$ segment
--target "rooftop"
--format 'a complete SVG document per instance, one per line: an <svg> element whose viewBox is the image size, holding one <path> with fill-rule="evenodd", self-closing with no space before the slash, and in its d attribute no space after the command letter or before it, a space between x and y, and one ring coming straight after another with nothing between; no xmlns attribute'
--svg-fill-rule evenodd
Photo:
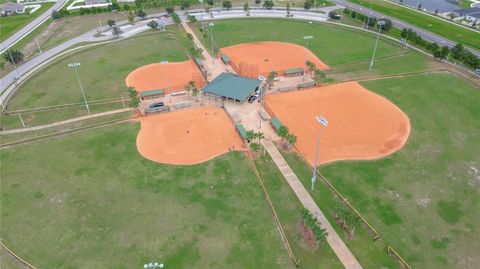
<svg viewBox="0 0 480 269"><path fill-rule="evenodd" d="M238 100L243 101L259 86L261 82L260 80L243 77L238 76L234 74L224 72L218 76L207 85L203 88L203 92Z"/></svg>

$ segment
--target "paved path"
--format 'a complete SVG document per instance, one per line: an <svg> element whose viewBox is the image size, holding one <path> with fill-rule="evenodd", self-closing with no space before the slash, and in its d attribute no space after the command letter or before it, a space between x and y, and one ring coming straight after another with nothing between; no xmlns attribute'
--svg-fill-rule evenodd
<svg viewBox="0 0 480 269"><path fill-rule="evenodd" d="M53 10L59 10L69 1L65 0L57 0L57 2L50 8L36 18L25 26L13 34L4 41L0 43L0 53L3 53L7 49L12 46L19 41L29 33L39 26L51 17Z"/></svg>
<svg viewBox="0 0 480 269"><path fill-rule="evenodd" d="M0 135L11 134L33 131L49 128L58 126L83 120L99 117L104 116L120 113L130 111L133 109L129 108L124 108L122 109L114 110L110 111L93 114L88 115L84 116L56 122L54 123L37 126L18 129L7 130L5 131L0 131Z"/></svg>
<svg viewBox="0 0 480 269"><path fill-rule="evenodd" d="M292 170L278 150L272 142L263 140L262 144L265 148L283 175L305 208L309 210L314 216L316 216L321 225L328 233L327 241L345 268L352 269L358 269L363 268L333 228L301 182Z"/></svg>

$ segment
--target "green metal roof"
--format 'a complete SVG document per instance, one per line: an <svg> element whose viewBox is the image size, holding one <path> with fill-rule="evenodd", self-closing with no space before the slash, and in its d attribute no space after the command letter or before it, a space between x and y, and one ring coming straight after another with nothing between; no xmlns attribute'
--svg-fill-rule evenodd
<svg viewBox="0 0 480 269"><path fill-rule="evenodd" d="M140 93L140 97L145 97L155 95L162 95L164 94L164 90L160 89L156 90L150 90L144 91Z"/></svg>
<svg viewBox="0 0 480 269"><path fill-rule="evenodd" d="M243 77L228 73L222 73L218 76L202 89L206 93L207 93L243 101L259 86L261 82L260 80Z"/></svg>
<svg viewBox="0 0 480 269"><path fill-rule="evenodd" d="M197 65L202 66L203 66L203 62L201 61L202 60L196 57L194 59L197 64Z"/></svg>
<svg viewBox="0 0 480 269"><path fill-rule="evenodd" d="M245 129L242 124L236 124L235 127L239 133L242 139L247 139L247 133Z"/></svg>
<svg viewBox="0 0 480 269"><path fill-rule="evenodd" d="M276 117L272 117L271 119L271 123L277 131L281 128L282 124L280 122Z"/></svg>
<svg viewBox="0 0 480 269"><path fill-rule="evenodd" d="M302 68L295 68L291 69L288 69L283 72L287 75L299 73L303 73L304 69Z"/></svg>
<svg viewBox="0 0 480 269"><path fill-rule="evenodd" d="M226 63L230 62L230 61L229 57L225 54L222 54L221 59L222 57L222 60Z"/></svg>

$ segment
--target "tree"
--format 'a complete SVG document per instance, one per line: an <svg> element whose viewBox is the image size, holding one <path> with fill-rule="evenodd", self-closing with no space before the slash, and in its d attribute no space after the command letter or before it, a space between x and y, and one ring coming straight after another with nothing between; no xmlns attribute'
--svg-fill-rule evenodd
<svg viewBox="0 0 480 269"><path fill-rule="evenodd" d="M193 97L194 95L197 102L198 100L198 96L199 90L196 88L195 87L192 91Z"/></svg>
<svg viewBox="0 0 480 269"><path fill-rule="evenodd" d="M152 20L148 23L147 24L148 26L153 29L157 29L159 25L157 21L156 20Z"/></svg>
<svg viewBox="0 0 480 269"><path fill-rule="evenodd" d="M190 6L190 1L188 0L184 0L181 5L181 10L184 10L189 8Z"/></svg>
<svg viewBox="0 0 480 269"><path fill-rule="evenodd" d="M112 1L111 8L111 10L119 10L121 9L119 4L115 1Z"/></svg>
<svg viewBox="0 0 480 269"><path fill-rule="evenodd" d="M447 59L448 55L450 52L450 48L447 46L443 46L441 50L440 51L440 56L439 58L443 60L446 59Z"/></svg>
<svg viewBox="0 0 480 269"><path fill-rule="evenodd" d="M304 4L304 8L305 10L309 10L311 8L312 4L311 0L306 0Z"/></svg>
<svg viewBox="0 0 480 269"><path fill-rule="evenodd" d="M142 18L143 20L147 15L147 13L142 9L141 9L137 11L137 16Z"/></svg>
<svg viewBox="0 0 480 269"><path fill-rule="evenodd" d="M250 147L252 150L253 151L258 152L261 148L260 144L256 143L250 143Z"/></svg>
<svg viewBox="0 0 480 269"><path fill-rule="evenodd" d="M275 3L271 0L265 0L263 4L263 7L266 9L271 10L273 8L274 4Z"/></svg>
<svg viewBox="0 0 480 269"><path fill-rule="evenodd" d="M290 148L295 144L297 140L297 137L293 134L289 133L286 135L287 147Z"/></svg>
<svg viewBox="0 0 480 269"><path fill-rule="evenodd" d="M167 14L171 14L174 13L175 10L174 7L170 6L166 7L165 9L167 13Z"/></svg>
<svg viewBox="0 0 480 269"><path fill-rule="evenodd" d="M174 22L177 26L181 24L181 20L178 14L174 12L174 13L171 14L171 16Z"/></svg>
<svg viewBox="0 0 480 269"><path fill-rule="evenodd" d="M228 10L232 8L232 5L231 1L225 0L225 2L224 0L222 4L223 8L224 8Z"/></svg>
<svg viewBox="0 0 480 269"><path fill-rule="evenodd" d="M207 0L207 4L210 6L213 6L214 4L214 0Z"/></svg>
<svg viewBox="0 0 480 269"><path fill-rule="evenodd" d="M256 139L257 137L259 144L261 141L261 140L265 138L264 134L261 132L257 132L256 135Z"/></svg>
<svg viewBox="0 0 480 269"><path fill-rule="evenodd" d="M243 9L247 16L249 16L249 9L250 11L249 3L247 2L245 2L243 8Z"/></svg>
<svg viewBox="0 0 480 269"><path fill-rule="evenodd" d="M191 33L187 33L186 36L189 40L193 41L193 35Z"/></svg>
<svg viewBox="0 0 480 269"><path fill-rule="evenodd" d="M257 5L261 3L261 0L255 0L255 4L257 4Z"/></svg>
<svg viewBox="0 0 480 269"><path fill-rule="evenodd" d="M436 9L435 10L434 14L437 15L439 11L438 8Z"/></svg>
<svg viewBox="0 0 480 269"><path fill-rule="evenodd" d="M317 68L315 64L316 63L314 63L311 61L307 60L305 63L310 74L311 76L312 72L315 72L313 71L317 70Z"/></svg>
<svg viewBox="0 0 480 269"><path fill-rule="evenodd" d="M401 37L403 38L407 38L408 34L408 32L407 28L403 28L401 33Z"/></svg>
<svg viewBox="0 0 480 269"><path fill-rule="evenodd" d="M393 24L391 20L387 18L383 18L378 20L377 25L379 25L378 22L383 22L383 25L382 26L378 26L376 27L380 27L382 31L386 31L386 32L390 30L392 28Z"/></svg>
<svg viewBox="0 0 480 269"><path fill-rule="evenodd" d="M130 11L130 6L128 4L124 4L123 7L123 9L128 11L129 9Z"/></svg>
<svg viewBox="0 0 480 269"><path fill-rule="evenodd" d="M146 0L135 0L135 5L140 8L142 7L145 1Z"/></svg>
<svg viewBox="0 0 480 269"><path fill-rule="evenodd" d="M187 93L187 99L189 99L190 93L190 91L193 89L189 86L191 85L186 85L185 84L184 89Z"/></svg>
<svg viewBox="0 0 480 269"><path fill-rule="evenodd" d="M107 22L107 23L110 27L114 27L112 26L115 25L116 22L112 19L109 19Z"/></svg>
<svg viewBox="0 0 480 269"><path fill-rule="evenodd" d="M113 36L118 37L124 32L120 29L120 27L116 25L115 25L112 28L112 32Z"/></svg>
<svg viewBox="0 0 480 269"><path fill-rule="evenodd" d="M128 89L127 87L127 91L129 95L130 100L129 105L129 107L133 108L134 110L138 110L138 108L140 104L140 100L138 94L138 92L133 87L129 87Z"/></svg>
<svg viewBox="0 0 480 269"><path fill-rule="evenodd" d="M275 71L271 71L268 76L267 79L268 86L269 85L271 85L276 77L278 76L278 73Z"/></svg>
<svg viewBox="0 0 480 269"><path fill-rule="evenodd" d="M355 230L360 227L361 227L362 223L363 223L361 219L358 215L348 208L342 203L338 203L335 207L336 215L339 218L348 226L348 231L350 238L353 238ZM343 228L346 229L345 225Z"/></svg>
<svg viewBox="0 0 480 269"><path fill-rule="evenodd" d="M188 82L188 85L193 89L195 89L196 88L195 81L191 80Z"/></svg>
<svg viewBox="0 0 480 269"><path fill-rule="evenodd" d="M315 69L314 72L313 80L318 84L319 83L325 78L325 74L320 70L319 69Z"/></svg>
<svg viewBox="0 0 480 269"><path fill-rule="evenodd" d="M286 7L287 17L290 17L291 13L291 6L290 2L287 2Z"/></svg>
<svg viewBox="0 0 480 269"><path fill-rule="evenodd" d="M246 136L248 141L250 142L254 140L256 136L255 132L252 130L250 130L246 132Z"/></svg>
<svg viewBox="0 0 480 269"><path fill-rule="evenodd" d="M288 127L287 127L283 125L277 130L277 134L282 138L286 138L289 133L289 131Z"/></svg>
<svg viewBox="0 0 480 269"><path fill-rule="evenodd" d="M187 15L187 18L190 23L195 27L197 20L197 18L195 16L191 15Z"/></svg>
<svg viewBox="0 0 480 269"><path fill-rule="evenodd" d="M135 16L133 12L134 11L129 11L129 13L127 17L130 24L134 24Z"/></svg>
<svg viewBox="0 0 480 269"><path fill-rule="evenodd" d="M355 19L357 16L357 15L356 11L352 11L351 16L351 17Z"/></svg>
<svg viewBox="0 0 480 269"><path fill-rule="evenodd" d="M18 50L14 49L8 49L3 55L4 59L11 63L12 64L16 64L22 61L24 56L22 52Z"/></svg>
<svg viewBox="0 0 480 269"><path fill-rule="evenodd" d="M417 9L420 10L422 9L422 5L423 4L419 3Z"/></svg>
<svg viewBox="0 0 480 269"><path fill-rule="evenodd" d="M57 10L53 10L51 14L52 19L55 20L60 19L61 17L58 11Z"/></svg>
<svg viewBox="0 0 480 269"><path fill-rule="evenodd" d="M337 19L337 13L336 15L335 11L330 11L328 14L329 18L332 19Z"/></svg>

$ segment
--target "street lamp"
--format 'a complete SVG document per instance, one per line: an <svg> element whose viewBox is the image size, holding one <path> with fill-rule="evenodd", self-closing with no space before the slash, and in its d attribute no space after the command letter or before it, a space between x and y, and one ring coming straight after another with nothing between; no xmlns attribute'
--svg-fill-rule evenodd
<svg viewBox="0 0 480 269"><path fill-rule="evenodd" d="M308 36L304 36L303 39L306 40L306 47L308 51L309 48L309 42L312 38L313 40L313 36L309 35ZM307 57L305 57L305 68L303 73L303 77L302 80L305 81L305 76L307 68L306 64L307 60Z"/></svg>
<svg viewBox="0 0 480 269"><path fill-rule="evenodd" d="M211 22L210 21L209 26L211 30L210 29L211 41L211 50L212 56L211 54L212 58L212 67L214 64L214 54L213 39L213 28L214 24L215 23Z"/></svg>
<svg viewBox="0 0 480 269"><path fill-rule="evenodd" d="M74 63L69 63L67 67L74 68L79 85L81 90L85 105L87 112L90 113L89 107L87 101L84 91L83 86L80 79L77 68L78 67L82 64L78 62Z"/></svg>
<svg viewBox="0 0 480 269"><path fill-rule="evenodd" d="M383 26L385 25L385 21L381 20L383 21L378 21L377 24L378 29L377 36L372 57L370 64L369 71L371 71L373 67L374 59L376 52L378 44L380 31Z"/></svg>
<svg viewBox="0 0 480 269"><path fill-rule="evenodd" d="M202 32L202 34L204 30L205 30L203 17L204 5L204 0L199 0L199 1L201 4L201 18Z"/></svg>
<svg viewBox="0 0 480 269"><path fill-rule="evenodd" d="M168 69L166 65L166 64L170 63L166 60L163 60L159 63L162 64L164 66L165 72L165 84L168 85L168 78L167 73Z"/></svg>
<svg viewBox="0 0 480 269"><path fill-rule="evenodd" d="M318 114L315 118L320 124L320 128L319 133L317 139L316 149L314 165L313 169L313 173L311 181L311 190L315 189L314 188L314 185L316 181L317 168L318 156L320 143L320 139L324 128L322 128L328 126L328 121L323 117L319 115Z"/></svg>

